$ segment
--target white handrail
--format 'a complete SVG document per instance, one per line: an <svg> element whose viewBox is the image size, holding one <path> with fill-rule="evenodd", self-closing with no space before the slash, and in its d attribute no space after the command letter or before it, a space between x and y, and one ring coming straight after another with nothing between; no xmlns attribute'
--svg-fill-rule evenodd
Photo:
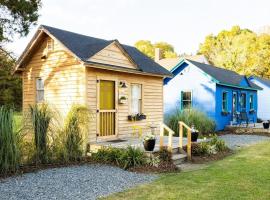
<svg viewBox="0 0 270 200"><path fill-rule="evenodd" d="M161 123L160 126L160 148L164 147L164 129L168 131L169 134L168 139L168 151L172 151L172 143L173 135L176 133L171 129L166 125L167 124Z"/></svg>

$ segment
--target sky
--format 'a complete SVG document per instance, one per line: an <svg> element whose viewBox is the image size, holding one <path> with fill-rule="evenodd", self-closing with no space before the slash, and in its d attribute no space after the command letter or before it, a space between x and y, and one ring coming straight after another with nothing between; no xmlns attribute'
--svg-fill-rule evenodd
<svg viewBox="0 0 270 200"><path fill-rule="evenodd" d="M108 39L118 39L122 44L134 45L135 42L142 39L154 42L164 41L173 45L178 54L184 53L193 54L197 52L199 44L203 42L205 37L211 33L216 34L222 30L229 29L235 25L240 25L241 28L248 28L255 31L264 26L270 25L270 0L170 0L42 0L42 7L40 11L40 17L38 21L38 25L43 24L99 38ZM31 31L27 37L21 38L15 38L13 43L8 44L8 48L14 52L16 56L20 55L36 31L38 26L31 27Z"/></svg>

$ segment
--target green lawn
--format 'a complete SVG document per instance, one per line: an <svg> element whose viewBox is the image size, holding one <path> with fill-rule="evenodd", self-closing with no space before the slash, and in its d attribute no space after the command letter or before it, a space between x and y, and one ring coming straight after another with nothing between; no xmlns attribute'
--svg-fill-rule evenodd
<svg viewBox="0 0 270 200"><path fill-rule="evenodd" d="M156 199L182 199L186 200L191 199L201 200L206 199L225 200L238 199L261 199L270 199L270 142L265 142L242 150L231 156L223 160L214 163L204 169L196 171L179 173L167 174L162 175L161 178L150 184L140 186L122 193L119 193L113 196L108 197L107 199Z"/></svg>

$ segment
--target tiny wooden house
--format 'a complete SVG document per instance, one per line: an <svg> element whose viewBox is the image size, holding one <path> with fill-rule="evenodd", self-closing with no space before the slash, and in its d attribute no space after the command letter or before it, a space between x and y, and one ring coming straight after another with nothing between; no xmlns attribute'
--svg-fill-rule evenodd
<svg viewBox="0 0 270 200"><path fill-rule="evenodd" d="M163 121L163 78L171 76L171 73L156 63L133 47L121 44L116 40L104 40L83 35L47 26L40 26L40 27L17 62L16 68L16 72L21 74L23 82L23 108L24 112L28 109L29 105L42 102L46 102L59 111L63 117L65 116L73 104L82 104L87 105L93 114L90 127L89 142L95 141L99 139L130 137L133 131L133 126L140 126L146 131L150 130L149 126L153 124L157 126Z"/></svg>

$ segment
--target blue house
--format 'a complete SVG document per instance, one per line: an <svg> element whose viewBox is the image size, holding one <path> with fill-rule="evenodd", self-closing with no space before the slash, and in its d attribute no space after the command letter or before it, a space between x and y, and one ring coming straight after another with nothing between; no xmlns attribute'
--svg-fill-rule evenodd
<svg viewBox="0 0 270 200"><path fill-rule="evenodd" d="M240 75L235 72L210 65L190 60L182 59L171 71L175 77L164 79L164 102L165 114L171 112L176 109L196 109L205 113L216 122L216 130L223 130L227 125L239 123L239 119L240 113L246 113L246 117L255 121L257 120L257 91L261 89L260 87L248 80L247 76Z"/></svg>

